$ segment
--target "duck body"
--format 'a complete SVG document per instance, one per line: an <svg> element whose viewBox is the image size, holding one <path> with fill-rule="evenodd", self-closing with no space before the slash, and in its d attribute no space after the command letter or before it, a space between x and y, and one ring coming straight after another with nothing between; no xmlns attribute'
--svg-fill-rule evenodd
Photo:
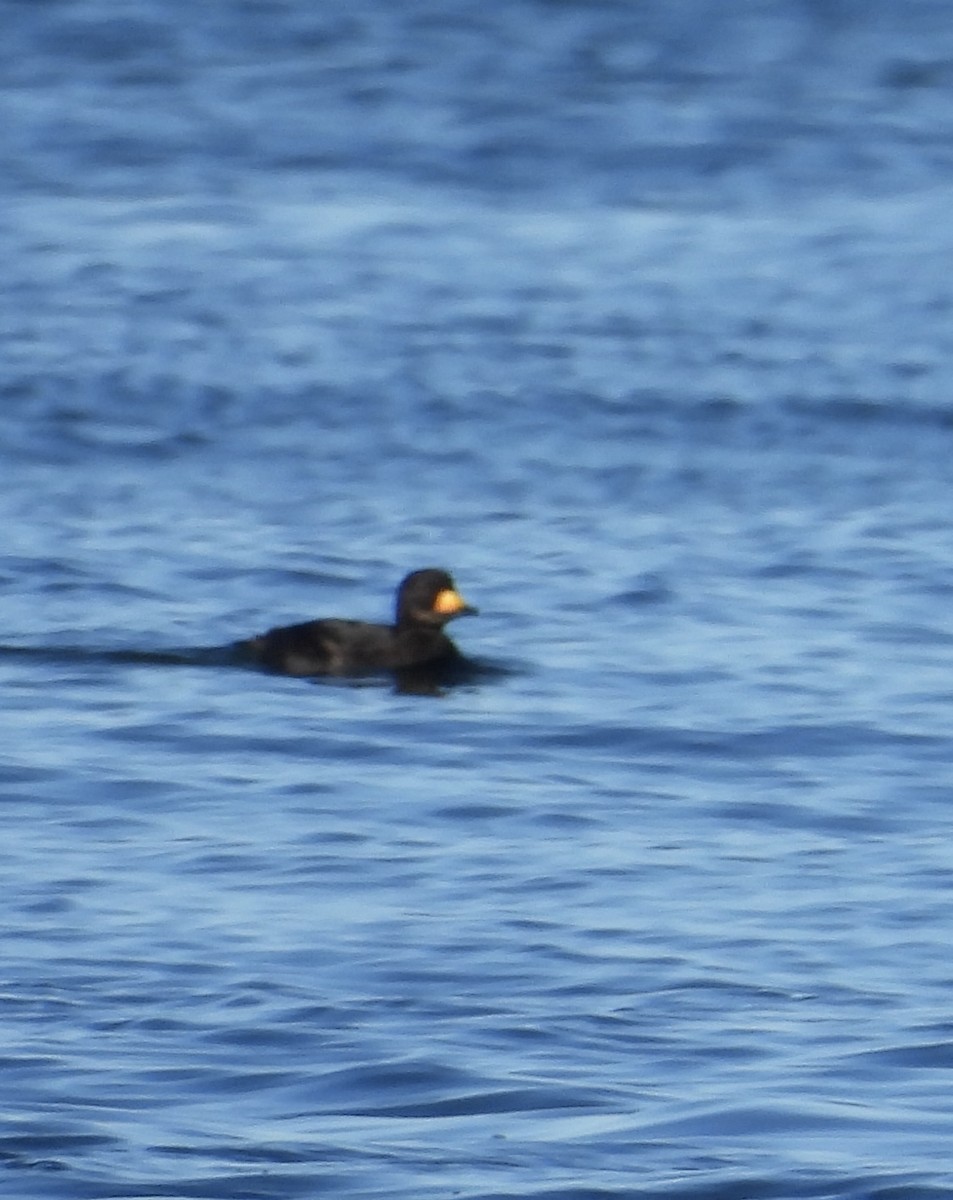
<svg viewBox="0 0 953 1200"><path fill-rule="evenodd" d="M338 618L325 618L277 628L239 643L239 648L265 669L294 676L334 675L341 676L400 671L463 661L463 656L444 631L445 623L457 616L476 612L461 597L448 573L435 567L408 574L397 590L394 623L390 625Z"/></svg>
<svg viewBox="0 0 953 1200"><path fill-rule="evenodd" d="M261 665L271 670L292 675L346 675L398 670L460 657L460 652L450 638L441 630L401 630L397 627L354 620L326 618L273 629L242 644Z"/></svg>

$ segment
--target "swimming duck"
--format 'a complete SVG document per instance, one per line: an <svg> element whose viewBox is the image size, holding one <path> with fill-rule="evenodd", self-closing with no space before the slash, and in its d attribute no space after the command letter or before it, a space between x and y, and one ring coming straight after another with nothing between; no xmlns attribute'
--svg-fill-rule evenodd
<svg viewBox="0 0 953 1200"><path fill-rule="evenodd" d="M397 588L394 624L381 624L338 618L325 618L278 628L239 643L239 649L270 670L296 676L332 675L341 676L391 671L462 661L462 656L443 628L454 617L478 612L458 592L451 576L443 569L429 568L411 572Z"/></svg>

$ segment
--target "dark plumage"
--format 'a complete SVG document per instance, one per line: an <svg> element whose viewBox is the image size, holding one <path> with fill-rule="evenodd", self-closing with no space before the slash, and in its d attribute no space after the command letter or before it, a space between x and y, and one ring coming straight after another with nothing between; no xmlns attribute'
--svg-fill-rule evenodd
<svg viewBox="0 0 953 1200"><path fill-rule="evenodd" d="M320 619L271 630L259 636L239 643L239 648L267 669L295 676L334 675L357 675L385 671L403 672L407 669L463 661L458 649L444 631L444 625L456 616L476 612L457 592L451 576L443 570L430 568L413 572L403 580L396 593L395 624L389 625L334 618Z"/></svg>

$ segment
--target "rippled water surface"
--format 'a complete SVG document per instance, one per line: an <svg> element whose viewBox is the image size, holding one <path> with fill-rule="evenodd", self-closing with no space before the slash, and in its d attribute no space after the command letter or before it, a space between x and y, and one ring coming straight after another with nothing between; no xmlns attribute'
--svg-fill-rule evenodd
<svg viewBox="0 0 953 1200"><path fill-rule="evenodd" d="M0 137L0 613L0 1194L11 1197L386 1198L497 1200L953 1197L953 852L953 407L951 403L953 34L948 3L643 3L353 3L5 0ZM325 614L385 619L403 573L441 564L482 613L452 627L476 670L438 695L407 694L387 678L307 682L237 665L220 647L270 626Z"/></svg>

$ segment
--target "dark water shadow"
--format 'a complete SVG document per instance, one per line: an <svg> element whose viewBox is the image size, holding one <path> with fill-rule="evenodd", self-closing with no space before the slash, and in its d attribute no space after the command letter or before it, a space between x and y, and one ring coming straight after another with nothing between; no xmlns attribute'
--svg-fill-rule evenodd
<svg viewBox="0 0 953 1200"><path fill-rule="evenodd" d="M145 650L134 648L106 649L72 646L55 646L43 647L0 644L0 661L11 659L59 665L176 666L244 670L316 686L380 687L389 685L398 694L440 696L456 689L475 687L523 673L520 669L511 665L464 658L394 671L351 676L292 676L269 670L250 658L240 643L214 647L193 647Z"/></svg>
<svg viewBox="0 0 953 1200"><path fill-rule="evenodd" d="M228 648L232 656L232 664L275 678L282 678L294 683L304 683L317 687L342 687L356 688L391 687L396 694L440 697L456 690L472 689L519 674L518 670L511 665L461 657L457 659L405 668L394 671L379 671L354 674L297 676L270 669L251 659L240 645Z"/></svg>
<svg viewBox="0 0 953 1200"><path fill-rule="evenodd" d="M393 673L394 690L401 694L440 696L452 690L477 687L494 679L501 679L514 673L509 669L500 665L462 658L449 664L426 665L402 670Z"/></svg>
<svg viewBox="0 0 953 1200"><path fill-rule="evenodd" d="M132 648L114 649L102 649L74 646L55 646L43 647L0 644L0 659L19 659L41 663L62 664L95 664L167 666L171 665L228 667L241 665L231 647L201 648L174 648L166 650L144 650Z"/></svg>

